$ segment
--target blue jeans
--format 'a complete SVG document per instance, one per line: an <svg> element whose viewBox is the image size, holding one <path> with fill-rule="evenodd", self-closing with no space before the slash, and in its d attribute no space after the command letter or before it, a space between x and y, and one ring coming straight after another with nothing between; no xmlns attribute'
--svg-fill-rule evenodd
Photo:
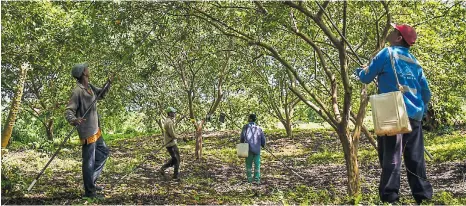
<svg viewBox="0 0 466 206"><path fill-rule="evenodd" d="M82 156L83 160L82 165L83 179L84 183L85 195L95 194L96 192L95 184L97 180L101 173L109 154L109 150L101 136L95 143L87 144L82 146Z"/></svg>

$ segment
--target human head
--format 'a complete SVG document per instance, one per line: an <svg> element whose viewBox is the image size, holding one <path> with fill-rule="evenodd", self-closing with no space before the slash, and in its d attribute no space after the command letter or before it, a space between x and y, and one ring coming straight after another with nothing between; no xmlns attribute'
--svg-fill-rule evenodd
<svg viewBox="0 0 466 206"><path fill-rule="evenodd" d="M410 26L405 24L399 25L393 23L391 24L394 29L389 34L387 37L387 40L390 44L390 46L402 46L408 48L414 44L417 38L417 36L416 32L414 28Z"/></svg>
<svg viewBox="0 0 466 206"><path fill-rule="evenodd" d="M168 107L166 110L167 113L169 117L175 117L176 113L176 109L172 107Z"/></svg>
<svg viewBox="0 0 466 206"><path fill-rule="evenodd" d="M82 80L82 78L89 78L89 73L88 64L86 63L78 63L80 64L75 64L72 68L71 75L79 81L81 82Z"/></svg>
<svg viewBox="0 0 466 206"><path fill-rule="evenodd" d="M250 114L248 118L248 121L251 122L256 122L257 118L256 114Z"/></svg>

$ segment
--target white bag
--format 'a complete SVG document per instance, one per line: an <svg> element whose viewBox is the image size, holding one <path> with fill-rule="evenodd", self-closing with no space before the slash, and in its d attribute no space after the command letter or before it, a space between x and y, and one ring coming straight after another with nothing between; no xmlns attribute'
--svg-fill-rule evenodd
<svg viewBox="0 0 466 206"><path fill-rule="evenodd" d="M401 91L392 92L376 95L370 96L370 101L372 108L372 113L375 133L379 136L392 136L398 134L408 133L412 131L411 127L407 113L406 108Z"/></svg>
<svg viewBox="0 0 466 206"><path fill-rule="evenodd" d="M375 133L379 136L392 136L398 134L402 134L411 132L412 130L408 116L402 93L403 89L398 80L398 79L391 53L389 47L389 51L392 69L394 70L395 77L397 81L398 85L399 91L397 91L370 96L370 101L372 108L372 113Z"/></svg>
<svg viewBox="0 0 466 206"><path fill-rule="evenodd" d="M240 143L238 144L237 145L237 153L238 157L243 158L247 158L249 154L249 144L247 143Z"/></svg>

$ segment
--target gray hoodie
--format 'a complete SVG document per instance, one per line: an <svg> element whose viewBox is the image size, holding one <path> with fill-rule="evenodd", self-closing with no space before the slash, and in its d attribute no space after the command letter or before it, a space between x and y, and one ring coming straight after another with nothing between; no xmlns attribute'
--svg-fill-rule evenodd
<svg viewBox="0 0 466 206"><path fill-rule="evenodd" d="M65 117L67 121L71 124L74 120L80 117L86 119L77 128L80 139L85 139L97 133L99 128L99 121L97 111L97 107L95 103L92 107L85 117L83 117L85 112L91 105L99 93L103 92L98 100L103 99L107 92L109 88L104 91L100 88L94 87L93 85L89 84L90 89L88 93L82 84L78 82L75 88L73 89L71 97L65 111Z"/></svg>

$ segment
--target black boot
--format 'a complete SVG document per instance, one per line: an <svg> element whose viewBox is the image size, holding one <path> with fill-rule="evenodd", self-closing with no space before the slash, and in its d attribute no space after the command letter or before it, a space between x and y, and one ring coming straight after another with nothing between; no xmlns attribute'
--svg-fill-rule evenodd
<svg viewBox="0 0 466 206"><path fill-rule="evenodd" d="M102 199L106 198L101 194L98 194L94 192L95 193L85 193L83 197L84 198L98 199Z"/></svg>
<svg viewBox="0 0 466 206"><path fill-rule="evenodd" d="M101 186L96 185L96 187L95 185L96 191L102 191L103 189L103 187Z"/></svg>
<svg viewBox="0 0 466 206"><path fill-rule="evenodd" d="M165 176L165 170L166 168L165 167L161 167L159 170L159 174L162 176Z"/></svg>
<svg viewBox="0 0 466 206"><path fill-rule="evenodd" d="M175 172L173 176L173 180L179 182L180 180L178 173Z"/></svg>

